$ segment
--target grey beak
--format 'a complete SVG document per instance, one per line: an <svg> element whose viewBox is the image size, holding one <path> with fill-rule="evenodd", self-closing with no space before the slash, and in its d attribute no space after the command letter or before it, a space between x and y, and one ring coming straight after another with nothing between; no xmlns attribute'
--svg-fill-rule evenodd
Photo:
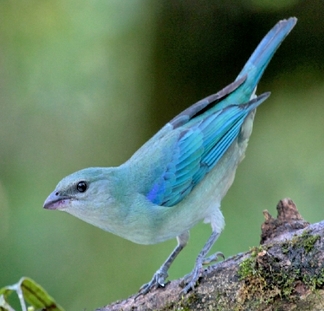
<svg viewBox="0 0 324 311"><path fill-rule="evenodd" d="M43 208L51 210L61 209L67 206L66 202L70 200L70 197L62 195L60 195L58 191L53 191L47 198L44 203L43 206Z"/></svg>

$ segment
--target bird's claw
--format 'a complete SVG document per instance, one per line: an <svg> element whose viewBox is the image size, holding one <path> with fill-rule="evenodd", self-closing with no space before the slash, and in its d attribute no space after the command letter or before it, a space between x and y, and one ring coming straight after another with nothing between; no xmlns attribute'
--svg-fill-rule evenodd
<svg viewBox="0 0 324 311"><path fill-rule="evenodd" d="M220 257L225 260L225 256L220 252L218 252L206 258L203 258L201 262L196 263L196 265L191 273L187 274L183 279L180 285L180 286L184 287L183 288L181 292L182 294L186 294L195 287L200 275L200 269L201 271L203 265L207 265L213 262L219 261L218 260L219 256Z"/></svg>
<svg viewBox="0 0 324 311"><path fill-rule="evenodd" d="M220 257L221 259L225 260L225 257L223 253L221 252L217 252L212 255L208 257L203 259L202 264L204 265L208 265L214 262L217 262Z"/></svg>
<svg viewBox="0 0 324 311"><path fill-rule="evenodd" d="M201 263L200 265L196 265L191 273L190 273L185 276L184 277L180 285L183 288L181 292L182 294L186 294L195 287L198 280L199 279L200 271L202 267Z"/></svg>
<svg viewBox="0 0 324 311"><path fill-rule="evenodd" d="M145 284L141 286L139 291L137 295L133 298L136 300L139 296L147 294L150 291L154 288L163 287L165 286L165 281L168 276L168 273L162 270L157 270L152 279L150 282Z"/></svg>

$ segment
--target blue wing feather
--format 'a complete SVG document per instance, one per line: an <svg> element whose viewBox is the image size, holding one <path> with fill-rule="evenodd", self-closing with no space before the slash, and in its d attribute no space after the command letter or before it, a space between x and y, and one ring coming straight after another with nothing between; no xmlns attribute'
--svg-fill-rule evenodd
<svg viewBox="0 0 324 311"><path fill-rule="evenodd" d="M210 96L198 102L185 110L169 122L172 131L176 131L179 135L175 143L167 146L168 163L146 192L146 196L152 203L163 206L173 206L182 200L215 166L238 136L244 121L251 111L257 108L270 94L266 93L251 100L253 92L271 58L281 43L296 23L295 17L279 22L264 38L254 52L235 81L216 94Z"/></svg>
<svg viewBox="0 0 324 311"><path fill-rule="evenodd" d="M270 94L266 93L250 101L247 105L234 106L230 106L196 123L192 123L190 130L184 127L184 134L180 136L176 148L178 152L173 153L172 165L168 165L166 170L162 176L156 181L147 196L154 204L165 206L173 206L182 200L204 177L217 163L234 141L239 134L242 125L247 115L265 100Z"/></svg>

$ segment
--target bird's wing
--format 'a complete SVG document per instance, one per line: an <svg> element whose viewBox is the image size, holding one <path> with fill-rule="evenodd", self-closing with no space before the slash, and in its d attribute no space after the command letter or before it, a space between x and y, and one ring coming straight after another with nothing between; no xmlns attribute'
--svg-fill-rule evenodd
<svg viewBox="0 0 324 311"><path fill-rule="evenodd" d="M204 111L209 104L196 109L203 100L188 109L170 122L174 129L180 130L180 134L176 142L171 151L172 153L171 160L165 167L164 171L155 179L146 196L154 204L165 206L173 206L182 200L204 177L217 163L231 145L240 132L240 129L247 115L265 100L271 93L265 93L242 105L232 105L220 110L211 113L211 111Z"/></svg>

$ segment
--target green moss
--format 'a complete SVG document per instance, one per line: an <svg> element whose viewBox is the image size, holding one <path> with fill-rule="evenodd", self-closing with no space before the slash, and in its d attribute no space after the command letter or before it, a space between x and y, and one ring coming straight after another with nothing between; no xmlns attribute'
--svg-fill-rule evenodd
<svg viewBox="0 0 324 311"><path fill-rule="evenodd" d="M321 238L317 235L311 235L309 231L305 230L302 235L293 237L292 239L281 244L268 245L264 245L252 248L249 257L242 261L239 267L238 274L240 280L242 284L238 293L236 304L229 309L236 311L266 309L270 304L273 311L282 304L283 300L289 305L306 303L306 300L300 300L301 296L308 297L307 295L313 291L316 296L315 289L324 288L324 263L320 262L316 255L315 243ZM202 296L193 292L178 302L171 303L163 309L166 310L181 310L185 311L194 310L202 307L200 306L207 302L202 300ZM228 310L228 301L223 299L222 295L218 295L209 307L212 310L219 311Z"/></svg>
<svg viewBox="0 0 324 311"><path fill-rule="evenodd" d="M241 280L242 280L248 277L258 274L258 272L256 266L256 259L259 253L265 251L260 245L259 247L255 247L251 249L251 256L248 258L242 261L240 265L239 266L238 274Z"/></svg>
<svg viewBox="0 0 324 311"><path fill-rule="evenodd" d="M193 310L192 307L194 307L200 301L199 299L193 291L185 300L184 297L179 301L175 303L171 302L171 303L166 305L163 309L163 310L167 311L174 310L189 311Z"/></svg>
<svg viewBox="0 0 324 311"><path fill-rule="evenodd" d="M239 297L239 301L242 305L249 301L259 304L273 304L277 298L284 299L292 302L298 298L301 291L315 290L324 286L324 264L318 262L313 252L315 243L320 239L320 235L311 235L309 231L305 230L302 235L296 236L291 240L282 244L281 249L283 255L278 254L278 245L271 245L256 247L252 249L250 257L242 261L239 267L238 275L243 284L240 290ZM272 247L276 247L276 251L271 252ZM295 290L298 284L300 290ZM276 252L276 256L271 254Z"/></svg>
<svg viewBox="0 0 324 311"><path fill-rule="evenodd" d="M300 246L304 247L304 248L307 254L308 253L313 250L315 243L320 239L320 235L311 235L309 231L307 230L305 230L301 236L299 240L301 245Z"/></svg>
<svg viewBox="0 0 324 311"><path fill-rule="evenodd" d="M300 236L294 236L291 241L282 244L282 250L284 254L286 254L290 251L288 250L304 249L306 253L308 253L313 250L314 246L315 243L320 239L320 235L311 235L309 231L305 230Z"/></svg>

